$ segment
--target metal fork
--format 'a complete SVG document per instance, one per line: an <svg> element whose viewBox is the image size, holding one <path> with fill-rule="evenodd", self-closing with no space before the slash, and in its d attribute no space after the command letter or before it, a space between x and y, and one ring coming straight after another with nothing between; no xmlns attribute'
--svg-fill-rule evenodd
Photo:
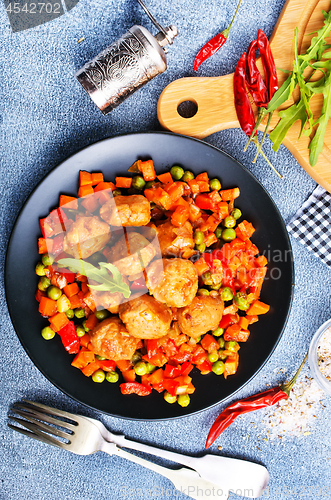
<svg viewBox="0 0 331 500"><path fill-rule="evenodd" d="M11 428L31 437L78 454L87 455L100 450L112 455L116 454L150 469L170 479L177 489L183 488L183 481L191 487L189 495L195 498L199 498L193 494L192 482L197 481L202 489L201 481L207 484L206 488L215 487L221 488L223 492L234 491L246 491L244 496L255 498L261 495L268 484L269 474L265 467L251 462L208 454L200 458L192 457L143 444L129 440L121 435L116 435L108 431L102 423L92 418L76 415L41 404L23 400L27 403L15 403L11 410L26 420L10 417L30 431L8 424ZM182 464L191 469L183 468L177 470L172 470L155 464L122 450L122 448L128 448L157 456L161 458ZM66 440L62 441L49 435L50 434ZM59 431L54 425L63 429ZM70 420L70 423L62 419Z"/></svg>

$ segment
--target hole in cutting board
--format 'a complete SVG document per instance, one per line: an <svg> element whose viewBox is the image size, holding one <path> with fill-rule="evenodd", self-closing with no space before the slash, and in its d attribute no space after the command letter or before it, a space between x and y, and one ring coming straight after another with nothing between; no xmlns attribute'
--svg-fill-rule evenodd
<svg viewBox="0 0 331 500"><path fill-rule="evenodd" d="M189 100L187 100L180 103L177 108L177 111L180 116L184 118L190 118L194 116L197 112L198 110L198 106L196 102Z"/></svg>

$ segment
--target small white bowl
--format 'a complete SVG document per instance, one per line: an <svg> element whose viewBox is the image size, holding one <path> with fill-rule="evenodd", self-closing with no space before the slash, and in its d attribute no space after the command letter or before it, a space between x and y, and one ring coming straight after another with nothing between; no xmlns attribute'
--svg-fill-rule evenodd
<svg viewBox="0 0 331 500"><path fill-rule="evenodd" d="M331 396L331 383L327 379L321 372L319 368L318 361L318 348L321 339L326 330L331 327L331 319L322 324L313 337L310 344L308 358L309 365L312 372L314 378L320 387L326 394Z"/></svg>

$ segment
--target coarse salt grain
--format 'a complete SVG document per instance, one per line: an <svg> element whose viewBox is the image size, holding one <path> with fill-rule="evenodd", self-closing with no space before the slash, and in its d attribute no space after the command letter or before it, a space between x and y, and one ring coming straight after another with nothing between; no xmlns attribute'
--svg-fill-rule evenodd
<svg viewBox="0 0 331 500"><path fill-rule="evenodd" d="M314 380L305 375L304 380L297 381L291 391L288 399L279 401L276 405L272 407L262 422L266 426L268 438L278 438L282 439L290 436L294 437L307 436L316 421L316 416L323 407L320 403L325 396L324 392L319 387Z"/></svg>
<svg viewBox="0 0 331 500"><path fill-rule="evenodd" d="M331 328L328 328L324 333L321 338L317 349L318 363L319 369L326 379L331 383Z"/></svg>

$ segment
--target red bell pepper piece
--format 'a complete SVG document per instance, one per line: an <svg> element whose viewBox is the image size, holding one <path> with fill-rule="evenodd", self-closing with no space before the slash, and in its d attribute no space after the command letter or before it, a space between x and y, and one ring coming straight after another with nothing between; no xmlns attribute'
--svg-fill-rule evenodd
<svg viewBox="0 0 331 500"><path fill-rule="evenodd" d="M208 194L199 194L195 199L195 204L201 209L206 210L210 210L214 212L216 211L216 205L213 200L212 200Z"/></svg>
<svg viewBox="0 0 331 500"><path fill-rule="evenodd" d="M164 389L174 396L176 395L176 392L180 384L178 381L179 380L171 379L164 379L163 383L164 387Z"/></svg>
<svg viewBox="0 0 331 500"><path fill-rule="evenodd" d="M145 396L151 394L151 386L146 385L138 383L139 382L128 382L120 384L120 389L122 394L136 394L140 396Z"/></svg>
<svg viewBox="0 0 331 500"><path fill-rule="evenodd" d="M238 316L234 314L229 314L223 316L219 324L219 327L225 329L226 329L231 325L235 324L238 320Z"/></svg>
<svg viewBox="0 0 331 500"><path fill-rule="evenodd" d="M181 367L181 374L185 376L189 374L194 367L193 366L190 362L186 361L188 362L184 362Z"/></svg>
<svg viewBox="0 0 331 500"><path fill-rule="evenodd" d="M115 367L116 367L115 361L111 360L98 360L99 364L100 364L100 368L104 370L105 371L115 371Z"/></svg>
<svg viewBox="0 0 331 500"><path fill-rule="evenodd" d="M178 349L172 339L169 339L166 343L161 346L162 349L167 357L170 358L178 353Z"/></svg>
<svg viewBox="0 0 331 500"><path fill-rule="evenodd" d="M165 366L164 373L164 377L167 378L175 378L181 375L182 373L181 368L179 367L172 366L168 364Z"/></svg>
<svg viewBox="0 0 331 500"><path fill-rule="evenodd" d="M73 321L69 321L65 326L60 329L58 333L60 336L63 344L65 348L69 353L70 354L76 354L79 352L80 348L80 341L78 336L77 335L75 325Z"/></svg>

